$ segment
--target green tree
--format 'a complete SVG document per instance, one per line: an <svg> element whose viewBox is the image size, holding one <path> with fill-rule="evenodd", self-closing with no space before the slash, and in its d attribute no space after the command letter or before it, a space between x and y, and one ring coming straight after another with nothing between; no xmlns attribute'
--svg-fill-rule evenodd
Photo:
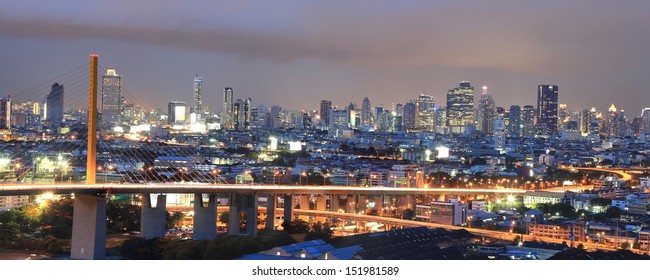
<svg viewBox="0 0 650 280"><path fill-rule="evenodd" d="M628 250L631 246L632 245L628 242L626 241L621 244L621 249L626 250Z"/></svg>
<svg viewBox="0 0 650 280"><path fill-rule="evenodd" d="M183 221L185 217L185 214L181 212L175 212L171 214L168 211L166 214L166 228L168 229L176 227L179 223Z"/></svg>
<svg viewBox="0 0 650 280"><path fill-rule="evenodd" d="M415 214L414 210L409 208L410 209L407 209L403 210L402 214L402 218L406 220L413 220L415 218Z"/></svg>
<svg viewBox="0 0 650 280"><path fill-rule="evenodd" d="M305 221L301 219L296 219L288 223L283 221L282 225L285 231L291 234L295 234L306 233L310 230L310 228L309 224Z"/></svg>
<svg viewBox="0 0 650 280"><path fill-rule="evenodd" d="M605 217L612 219L616 218L620 218L622 211L620 208L612 206L607 209L605 213Z"/></svg>
<svg viewBox="0 0 650 280"><path fill-rule="evenodd" d="M331 229L331 225L328 223L315 222L311 227L305 236L305 241L320 239L326 241L330 239L333 233Z"/></svg>

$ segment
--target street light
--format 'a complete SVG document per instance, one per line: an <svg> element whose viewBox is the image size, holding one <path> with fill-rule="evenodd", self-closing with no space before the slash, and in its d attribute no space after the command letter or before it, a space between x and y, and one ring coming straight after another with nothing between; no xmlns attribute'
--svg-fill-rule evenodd
<svg viewBox="0 0 650 280"><path fill-rule="evenodd" d="M302 185L302 177L304 176L306 178L306 182L305 185L308 185L308 179L307 174L304 170L302 173L301 171L301 178L300 176L301 182L300 182Z"/></svg>

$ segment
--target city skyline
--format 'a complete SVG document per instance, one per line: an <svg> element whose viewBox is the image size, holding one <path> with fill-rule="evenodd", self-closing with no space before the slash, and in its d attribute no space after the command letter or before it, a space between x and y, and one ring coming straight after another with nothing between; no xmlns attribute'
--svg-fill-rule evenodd
<svg viewBox="0 0 650 280"><path fill-rule="evenodd" d="M117 69L125 78L124 88L140 100L152 100L151 108L165 108L168 101L179 100L192 103L192 86L187 81L198 72L203 78L203 104L219 112L223 87L233 87L240 97L251 97L253 104L279 105L285 108L317 110L320 99L332 100L335 106L358 103L367 95L374 106L406 103L421 93L433 96L439 102L444 100L446 91L464 79L476 86L488 85L497 106L536 104L536 87L545 83L563 87L558 103L577 109L595 107L604 113L612 102L629 116L638 116L646 106L642 93L650 86L643 76L647 68L643 45L646 20L642 12L649 4L642 2L628 2L624 5L605 3L590 5L547 3L496 5L477 2L407 3L380 5L365 13L367 5L363 2L353 4L345 10L322 4L299 4L297 8L271 10L262 17L245 16L267 8L264 4L255 5L237 4L218 6L201 2L205 9L191 10L186 3L170 4L177 12L169 14L159 7L148 13L152 5L138 4L103 6L94 4L57 6L35 2L7 1L0 13L0 55L4 63L0 68L0 95L9 95L22 102L20 92L83 63L86 54L96 49L104 66ZM323 14L307 19L302 12L317 10ZM548 21L546 14L553 14L553 22ZM112 17L118 9L120 16ZM89 13L78 13L85 8Z"/></svg>

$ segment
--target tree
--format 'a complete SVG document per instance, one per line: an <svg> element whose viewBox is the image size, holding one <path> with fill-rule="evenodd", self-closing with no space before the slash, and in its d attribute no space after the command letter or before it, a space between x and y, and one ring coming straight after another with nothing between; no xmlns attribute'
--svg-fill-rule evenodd
<svg viewBox="0 0 650 280"><path fill-rule="evenodd" d="M219 214L218 220L220 223L227 224L229 223L229 212L223 212Z"/></svg>
<svg viewBox="0 0 650 280"><path fill-rule="evenodd" d="M310 229L309 224L305 221L301 219L297 219L288 223L283 221L282 225L284 229L284 231L286 231L291 234L307 233Z"/></svg>
<svg viewBox="0 0 650 280"><path fill-rule="evenodd" d="M333 233L331 229L331 225L329 223L325 223L317 222L312 225L310 229L307 233L305 237L306 241L319 239L324 240L326 241L330 239Z"/></svg>
<svg viewBox="0 0 650 280"><path fill-rule="evenodd" d="M169 212L167 212L166 215L166 228L168 229L176 227L180 222L182 222L185 217L185 214L181 212L174 212L173 214L169 214Z"/></svg>
<svg viewBox="0 0 650 280"><path fill-rule="evenodd" d="M584 246L583 243L580 243L577 245L577 249L580 250L584 250Z"/></svg>
<svg viewBox="0 0 650 280"><path fill-rule="evenodd" d="M415 217L415 213L413 209L405 209L402 213L402 218L406 220L413 220Z"/></svg>
<svg viewBox="0 0 650 280"><path fill-rule="evenodd" d="M613 207L610 207L606 210L605 215L608 218L612 219L616 218L620 218L622 211L620 208L612 206Z"/></svg>
<svg viewBox="0 0 650 280"><path fill-rule="evenodd" d="M632 245L628 242L626 241L621 244L621 249L626 250L628 250L631 246Z"/></svg>

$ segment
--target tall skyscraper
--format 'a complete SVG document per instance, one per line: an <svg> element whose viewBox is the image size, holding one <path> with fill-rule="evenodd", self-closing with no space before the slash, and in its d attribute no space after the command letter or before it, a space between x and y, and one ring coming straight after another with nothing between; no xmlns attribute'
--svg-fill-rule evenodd
<svg viewBox="0 0 650 280"><path fill-rule="evenodd" d="M404 105L403 122L403 128L408 131L414 130L418 127L416 126L417 122L417 106L415 101L409 101Z"/></svg>
<svg viewBox="0 0 650 280"><path fill-rule="evenodd" d="M332 102L328 100L321 100L320 107L320 115L321 121L325 127L329 127L330 125L330 114L332 110Z"/></svg>
<svg viewBox="0 0 650 280"><path fill-rule="evenodd" d="M592 121L590 111L587 109L583 109L580 111L579 120L579 132L580 130L582 136L586 136L590 134L591 133L591 129L590 129Z"/></svg>
<svg viewBox="0 0 650 280"><path fill-rule="evenodd" d="M47 104L46 121L53 124L59 123L63 121L64 107L64 86L57 83L53 83L50 93L46 96Z"/></svg>
<svg viewBox="0 0 650 280"><path fill-rule="evenodd" d="M435 125L435 100L432 95L419 94L417 111L418 109L417 122L417 128L423 131L427 131L431 132L434 131Z"/></svg>
<svg viewBox="0 0 650 280"><path fill-rule="evenodd" d="M361 124L365 127L370 127L372 124L372 115L371 104L368 97L365 97L362 103L361 112Z"/></svg>
<svg viewBox="0 0 650 280"><path fill-rule="evenodd" d="M487 86L483 86L483 90L479 100L478 109L478 122L477 129L487 134L492 134L494 130L495 120L495 103L491 95L487 91Z"/></svg>
<svg viewBox="0 0 650 280"><path fill-rule="evenodd" d="M650 108L644 108L642 111L641 116L641 120L642 124L641 127L641 132L645 133L646 134L650 134Z"/></svg>
<svg viewBox="0 0 650 280"><path fill-rule="evenodd" d="M452 89L447 92L447 125L449 128L451 133L464 133L466 126L474 122L474 89L469 82L465 81L460 83L459 87Z"/></svg>
<svg viewBox="0 0 650 280"><path fill-rule="evenodd" d="M192 111L195 115L195 122L201 122L203 110L202 109L202 78L198 76L198 73L194 78L193 94L194 100L194 105Z"/></svg>
<svg viewBox="0 0 650 280"><path fill-rule="evenodd" d="M558 131L558 85L538 85L537 112L537 130L539 135L555 135Z"/></svg>
<svg viewBox="0 0 650 280"><path fill-rule="evenodd" d="M511 105L510 107L508 119L509 119L508 129L508 133L509 137L516 138L520 137L521 135L522 128L521 115L521 111L520 106L516 105Z"/></svg>
<svg viewBox="0 0 650 280"><path fill-rule="evenodd" d="M168 123L171 125L178 125L185 124L186 120L187 108L187 106L185 102L177 101L173 101L168 103Z"/></svg>
<svg viewBox="0 0 650 280"><path fill-rule="evenodd" d="M495 140L494 138L495 145L495 149L500 150L504 150L505 148L506 132L506 125L502 115L500 115L495 119L494 124L494 132Z"/></svg>
<svg viewBox="0 0 650 280"><path fill-rule="evenodd" d="M233 112L234 129L239 130L246 130L250 129L251 118L252 112L252 102L251 97L247 99L239 99L234 103Z"/></svg>
<svg viewBox="0 0 650 280"><path fill-rule="evenodd" d="M221 119L222 123L222 127L226 129L234 129L234 121L233 110L234 106L233 99L233 89L227 86L224 90L223 107Z"/></svg>
<svg viewBox="0 0 650 280"><path fill-rule="evenodd" d="M535 135L535 128L534 124L535 116L535 108L531 105L526 105L523 107L521 119L522 125L522 136L525 137L534 137Z"/></svg>
<svg viewBox="0 0 650 280"><path fill-rule="evenodd" d="M10 95L4 98L0 98L0 129L11 129L12 123L12 99Z"/></svg>
<svg viewBox="0 0 650 280"><path fill-rule="evenodd" d="M122 90L122 83L121 76L117 74L116 70L109 68L106 73L102 78L102 106L101 114L102 126L109 129L117 125L121 124L121 118L123 105Z"/></svg>

